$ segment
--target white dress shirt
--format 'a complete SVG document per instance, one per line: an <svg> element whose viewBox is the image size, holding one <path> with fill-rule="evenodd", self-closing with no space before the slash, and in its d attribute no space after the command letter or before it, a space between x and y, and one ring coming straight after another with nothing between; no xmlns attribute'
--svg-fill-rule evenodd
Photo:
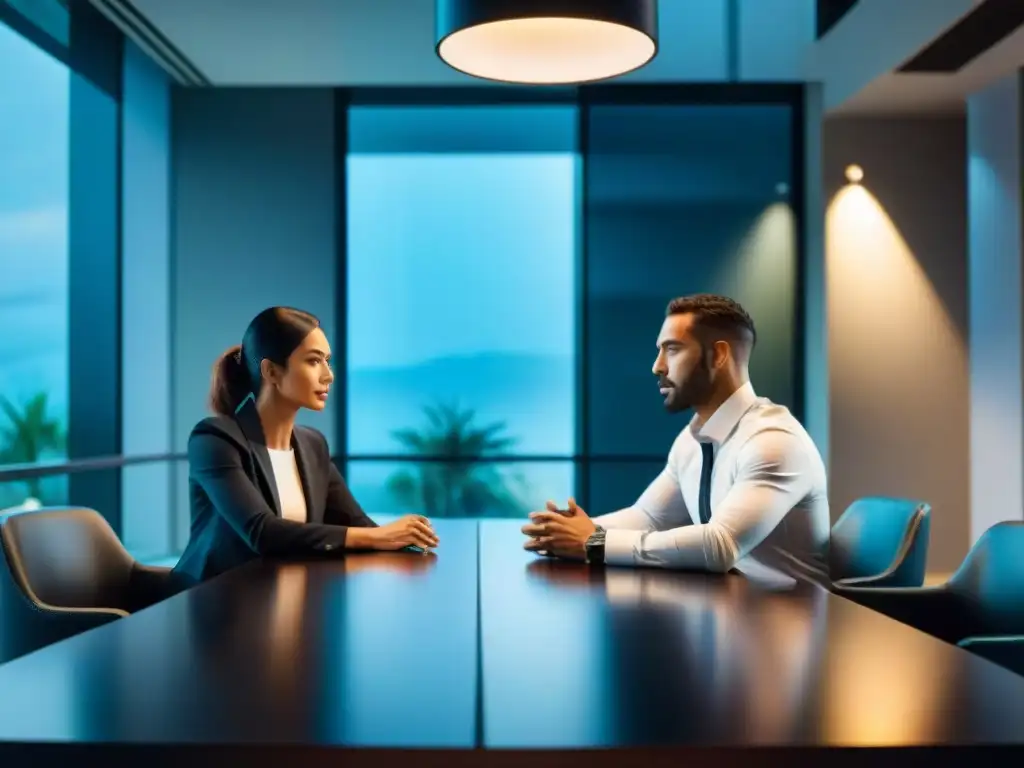
<svg viewBox="0 0 1024 768"><path fill-rule="evenodd" d="M825 466L811 438L787 408L758 397L749 382L740 388L700 427L696 415L674 441L665 468L630 508L593 518L606 529L605 564L647 566L724 572L733 570L765 573L765 568L827 584L830 523ZM698 503L702 458L700 442L712 442L714 457L711 485L711 516L708 524L699 524Z"/></svg>
<svg viewBox="0 0 1024 768"><path fill-rule="evenodd" d="M281 505L282 518L303 523L307 522L307 507L294 450L286 450L268 449L273 467L275 481Z"/></svg>

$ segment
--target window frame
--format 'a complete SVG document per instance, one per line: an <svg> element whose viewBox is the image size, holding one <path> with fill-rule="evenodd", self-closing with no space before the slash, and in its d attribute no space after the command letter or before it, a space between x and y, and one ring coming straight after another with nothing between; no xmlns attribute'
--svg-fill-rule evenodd
<svg viewBox="0 0 1024 768"><path fill-rule="evenodd" d="M336 463L344 475L349 461L421 461L425 458L398 454L376 455L349 453L347 441L348 386L348 361L346 344L348 308L347 193L346 163L349 152L348 117L350 108L361 106L497 106L561 104L578 107L577 144L581 159L577 181L577 246L574 287L576 314L576 449L572 457L529 455L479 457L480 461L538 462L571 460L575 467L576 498L585 509L590 505L591 472L596 465L616 463L654 463L665 460L665 455L593 455L585 426L590 402L584 374L585 352L588 347L587 246L585 226L590 113L591 107L623 105L668 106L737 105L781 105L791 109L790 192L796 230L796 253L793 358L793 415L802 420L806 411L804 378L806 325L805 290L807 262L805 163L806 125L805 116L806 87L800 83L705 83L697 84L603 84L572 87L469 86L456 88L354 87L335 89L336 185L338 211L336 227L337 274L335 327L343 330L335 344L338 371L334 387L338 400L335 429Z"/></svg>

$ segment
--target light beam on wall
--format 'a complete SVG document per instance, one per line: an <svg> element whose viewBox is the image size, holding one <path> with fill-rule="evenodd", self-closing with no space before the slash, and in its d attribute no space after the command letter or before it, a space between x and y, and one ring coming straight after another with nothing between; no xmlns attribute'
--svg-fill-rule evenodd
<svg viewBox="0 0 1024 768"><path fill-rule="evenodd" d="M841 189L829 204L826 214L826 245L829 282L835 283L833 311L850 312L850 317L838 317L833 319L858 323L866 332L853 333L847 338L865 343L864 354L875 347L883 330L890 343L906 337L906 352L915 356L932 354L920 345L921 327L907 329L908 321L930 324L930 337L938 345L933 351L939 355L951 353L955 348L963 349L963 339L914 254L878 200L863 186L852 184Z"/></svg>
<svg viewBox="0 0 1024 768"><path fill-rule="evenodd" d="M787 203L779 201L768 205L749 229L739 247L740 258L737 267L738 288L745 295L756 296L760 293L771 294L771 299L765 303L777 306L782 303L777 291L785 291L793 284L795 264L793 260L796 249L796 220L792 209Z"/></svg>
<svg viewBox="0 0 1024 768"><path fill-rule="evenodd" d="M438 56L452 68L477 77L502 82L530 84L574 84L606 79L640 68L652 60L657 52L657 0L436 0L436 49Z"/></svg>
<svg viewBox="0 0 1024 768"><path fill-rule="evenodd" d="M778 330L792 328L796 279L797 227L793 210L787 202L778 200L768 205L751 225L738 245L736 262L729 275L720 277L724 291L735 296L753 316L758 324ZM786 387L792 366L793 347L788 333L761 335L751 363L751 375L759 389Z"/></svg>
<svg viewBox="0 0 1024 768"><path fill-rule="evenodd" d="M882 205L864 186L850 184L841 189L829 204L826 215L826 262L828 309L828 342L833 434L843 434L843 446L832 445L832 461L844 463L843 481L847 486L888 496L930 481L933 467L941 463L941 448L932 437L938 433L920 425L938 424L956 416L945 413L946 405L966 398L967 349L962 329L957 325L921 263ZM898 486L880 485L880 478L892 478L891 460L904 455L915 457L900 478ZM893 421L892 406L894 399L901 404L899 419ZM884 444L885 449L865 453L859 447ZM858 453L843 455L849 446L858 446Z"/></svg>

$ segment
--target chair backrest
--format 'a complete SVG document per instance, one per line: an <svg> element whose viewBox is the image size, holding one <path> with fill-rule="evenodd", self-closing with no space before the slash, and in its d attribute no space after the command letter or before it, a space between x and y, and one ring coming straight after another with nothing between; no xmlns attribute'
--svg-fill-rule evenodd
<svg viewBox="0 0 1024 768"><path fill-rule="evenodd" d="M830 574L833 581L855 578L882 577L874 586L895 586L918 587L924 583L930 528L930 506L923 501L882 497L865 497L852 503L833 526L830 539Z"/></svg>
<svg viewBox="0 0 1024 768"><path fill-rule="evenodd" d="M1024 634L1024 521L1005 521L992 526L977 540L958 569L948 581L948 588L966 598L962 603L974 613L973 623L991 633L1002 634Z"/></svg>
<svg viewBox="0 0 1024 768"><path fill-rule="evenodd" d="M28 597L56 607L96 608L119 607L130 579L134 562L105 519L93 509L68 507L64 508L50 508L7 515L0 521L0 540L14 580Z"/></svg>

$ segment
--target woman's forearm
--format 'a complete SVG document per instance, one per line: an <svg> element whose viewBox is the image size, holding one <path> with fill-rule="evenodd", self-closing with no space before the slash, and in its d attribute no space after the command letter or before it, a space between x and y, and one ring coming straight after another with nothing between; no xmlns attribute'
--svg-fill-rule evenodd
<svg viewBox="0 0 1024 768"><path fill-rule="evenodd" d="M346 535L345 548L350 550L373 549L375 544L375 540L376 528L364 527L348 527Z"/></svg>

